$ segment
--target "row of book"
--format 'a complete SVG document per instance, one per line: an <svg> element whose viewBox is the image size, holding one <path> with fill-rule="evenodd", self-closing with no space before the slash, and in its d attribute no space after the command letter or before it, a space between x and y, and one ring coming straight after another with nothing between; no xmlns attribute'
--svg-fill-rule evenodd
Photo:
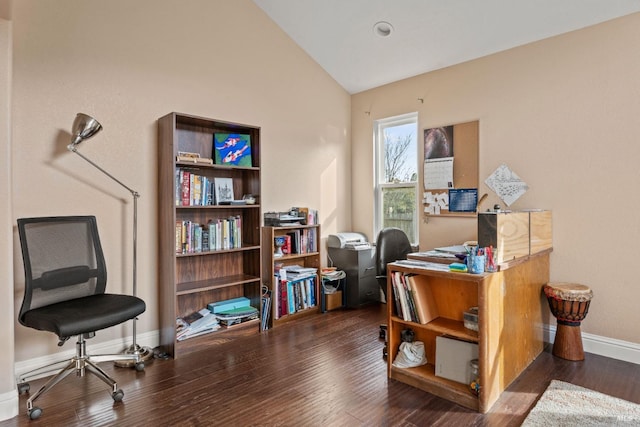
<svg viewBox="0 0 640 427"><path fill-rule="evenodd" d="M214 181L207 177L196 174L186 169L176 168L175 183L175 200L176 206L206 206L215 204Z"/></svg>
<svg viewBox="0 0 640 427"><path fill-rule="evenodd" d="M226 218L222 218L211 220L205 225L187 220L180 220L176 221L175 234L175 249L177 254L183 254L196 253L217 250L225 250L242 247L242 220L241 216L233 216Z"/></svg>
<svg viewBox="0 0 640 427"><path fill-rule="evenodd" d="M285 241L282 247L282 252L284 255L291 254L301 254L317 252L318 250L318 243L317 228L310 228L306 229L296 229L289 232L282 236Z"/></svg>
<svg viewBox="0 0 640 427"><path fill-rule="evenodd" d="M316 306L317 302L316 288L317 280L316 272L310 273L305 273L296 274L279 274L274 277L275 281L273 303L275 306L274 314L276 319Z"/></svg>
<svg viewBox="0 0 640 427"><path fill-rule="evenodd" d="M176 335L178 342L191 338L212 332L222 328L225 329L250 322L257 322L259 317L259 310L250 305L250 300L244 296L236 298L210 303L207 307L183 317L176 318Z"/></svg>
<svg viewBox="0 0 640 427"><path fill-rule="evenodd" d="M424 324L428 323L439 316L437 305L430 286L428 276L409 274L404 274L400 272L394 272L392 276L393 294L396 315L405 321L409 321Z"/></svg>

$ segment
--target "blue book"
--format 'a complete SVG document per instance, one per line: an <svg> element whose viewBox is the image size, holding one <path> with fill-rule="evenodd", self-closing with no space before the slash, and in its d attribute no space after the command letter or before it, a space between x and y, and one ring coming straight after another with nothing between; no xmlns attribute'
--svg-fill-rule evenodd
<svg viewBox="0 0 640 427"><path fill-rule="evenodd" d="M211 312L215 314L221 312L235 309L250 306L250 300L245 297L239 297L237 298L209 303L207 307Z"/></svg>

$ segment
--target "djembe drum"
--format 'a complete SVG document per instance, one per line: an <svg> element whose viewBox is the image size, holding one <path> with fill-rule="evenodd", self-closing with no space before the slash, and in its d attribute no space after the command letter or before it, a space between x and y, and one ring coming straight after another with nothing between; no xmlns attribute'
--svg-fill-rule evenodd
<svg viewBox="0 0 640 427"><path fill-rule="evenodd" d="M593 294L592 290L588 286L571 283L549 283L544 285L543 289L548 301L551 312L557 318L557 327L553 349L553 355L565 359L575 361L584 360L584 354L580 328L581 322L586 317Z"/></svg>

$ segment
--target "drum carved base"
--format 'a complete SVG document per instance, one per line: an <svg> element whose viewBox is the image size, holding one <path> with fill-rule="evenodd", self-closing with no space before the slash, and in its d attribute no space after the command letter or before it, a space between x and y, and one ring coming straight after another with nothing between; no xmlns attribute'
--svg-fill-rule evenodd
<svg viewBox="0 0 640 427"><path fill-rule="evenodd" d="M573 361L580 361L584 360L584 354L580 326L571 326L558 324L557 328L552 352L554 356Z"/></svg>

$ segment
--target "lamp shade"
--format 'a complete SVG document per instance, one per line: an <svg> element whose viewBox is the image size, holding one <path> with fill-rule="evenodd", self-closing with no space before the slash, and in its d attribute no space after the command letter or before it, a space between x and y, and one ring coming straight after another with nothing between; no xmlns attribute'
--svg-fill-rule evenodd
<svg viewBox="0 0 640 427"><path fill-rule="evenodd" d="M90 138L102 129L101 124L95 119L90 116L83 113L78 113L74 121L72 131L72 135L73 139L70 145L74 147L80 144L84 140Z"/></svg>

